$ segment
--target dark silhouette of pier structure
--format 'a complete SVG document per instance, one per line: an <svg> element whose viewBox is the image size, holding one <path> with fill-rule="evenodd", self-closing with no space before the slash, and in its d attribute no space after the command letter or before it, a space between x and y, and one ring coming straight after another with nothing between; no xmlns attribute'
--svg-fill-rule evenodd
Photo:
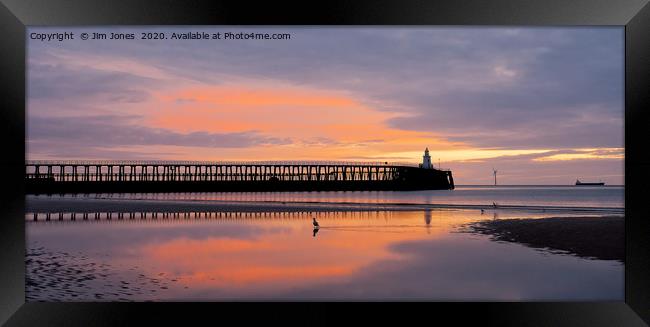
<svg viewBox="0 0 650 327"><path fill-rule="evenodd" d="M238 162L138 161L29 161L26 164L26 190L28 194L74 193L99 193L122 192L131 193L152 192L273 191L327 191L360 190L402 190L453 189L454 185L451 171L431 168L427 169L406 164L342 162Z"/></svg>
<svg viewBox="0 0 650 327"><path fill-rule="evenodd" d="M48 212L29 212L25 214L25 220L31 222L111 222L140 222L144 221L155 222L193 221L206 220L235 221L254 224L256 219L267 220L304 220L316 215L321 219L336 220L368 220L379 219L393 214L389 211L381 213L374 211L326 211L322 212L304 211L241 212L235 211L196 211L192 210L171 212L161 211L108 211L104 212L88 211L78 211L70 210Z"/></svg>

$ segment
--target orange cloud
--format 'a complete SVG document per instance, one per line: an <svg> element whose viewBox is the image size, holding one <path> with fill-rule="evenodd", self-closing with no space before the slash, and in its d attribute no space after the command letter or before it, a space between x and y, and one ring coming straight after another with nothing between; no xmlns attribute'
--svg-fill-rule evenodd
<svg viewBox="0 0 650 327"><path fill-rule="evenodd" d="M336 93L293 87L216 86L215 87L187 88L168 94L160 94L156 97L158 101L149 120L154 126L179 131L204 131L213 132L255 130L266 131L291 131L346 122L352 124L356 122L377 123L386 118L389 114L380 114L366 107L349 97Z"/></svg>
<svg viewBox="0 0 650 327"><path fill-rule="evenodd" d="M337 160L356 157L375 157L383 160L382 154L393 152L413 151L415 146L447 149L456 145L434 137L432 133L392 129L384 123L398 114L375 110L349 94L287 85L252 85L185 86L176 91L155 94L153 102L147 107L145 120L149 126L167 129L182 133L198 132L231 133L254 131L262 135L293 140L291 145L256 146L254 153L249 149L220 149L217 158L213 149L201 149L202 144L193 149L184 148L187 155L204 160L260 160ZM157 150L156 152L176 153L179 151L167 151ZM421 154L413 157L417 162Z"/></svg>
<svg viewBox="0 0 650 327"><path fill-rule="evenodd" d="M191 101L204 102L224 106L233 106L237 107L246 106L283 106L332 107L337 108L357 105L355 101L349 98L343 96L310 90L297 88L268 88L233 86L222 86L218 87L206 87L194 88L182 90L170 96L162 96L162 98L168 101L175 101L178 99L187 99Z"/></svg>

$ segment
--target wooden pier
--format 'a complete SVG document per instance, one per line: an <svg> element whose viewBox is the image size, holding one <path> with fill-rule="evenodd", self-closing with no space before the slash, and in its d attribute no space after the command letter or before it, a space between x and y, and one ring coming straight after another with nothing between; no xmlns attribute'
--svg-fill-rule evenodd
<svg viewBox="0 0 650 327"><path fill-rule="evenodd" d="M166 212L148 211L144 212L140 211L136 212L128 211L120 212L77 212L73 211L47 212L29 212L25 214L25 222L59 222L63 223L74 222L187 222L207 220L228 221L237 221L245 223L255 223L255 220L299 220L310 219L315 216L319 218L330 219L338 219L347 221L354 220L370 220L392 216L395 212L388 211L380 213L376 211L292 211L248 212L234 211L190 211Z"/></svg>
<svg viewBox="0 0 650 327"><path fill-rule="evenodd" d="M26 166L26 188L28 193L84 193L107 192L165 192L206 191L298 191L343 190L394 190L417 189L453 189L453 178L450 170L425 169L402 164L335 162L323 163L277 162L239 162L217 163L211 162L129 161L27 161Z"/></svg>

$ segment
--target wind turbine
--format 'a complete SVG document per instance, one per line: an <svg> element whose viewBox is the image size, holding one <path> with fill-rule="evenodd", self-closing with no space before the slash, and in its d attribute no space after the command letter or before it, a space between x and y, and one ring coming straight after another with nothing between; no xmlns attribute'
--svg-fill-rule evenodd
<svg viewBox="0 0 650 327"><path fill-rule="evenodd" d="M492 168L494 177L494 184L496 187L497 183L497 173L498 171L496 169Z"/></svg>

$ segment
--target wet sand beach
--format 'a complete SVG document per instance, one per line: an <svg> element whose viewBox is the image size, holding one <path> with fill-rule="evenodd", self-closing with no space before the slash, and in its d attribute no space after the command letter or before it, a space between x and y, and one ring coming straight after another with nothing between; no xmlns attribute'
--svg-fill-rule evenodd
<svg viewBox="0 0 650 327"><path fill-rule="evenodd" d="M510 201L500 193L512 191L508 189L486 189L488 194L477 198L470 194L456 201L446 201L435 194L410 193L354 192L311 194L112 194L26 196L26 293L28 301L191 301L277 299L314 299L539 300L622 300L624 262L623 207L611 200L599 206L587 201L541 201L529 203ZM315 216L320 223L320 231L313 230L312 220ZM614 197L618 191L600 190ZM550 189L552 193L569 191Z"/></svg>
<svg viewBox="0 0 650 327"><path fill-rule="evenodd" d="M31 301L117 301L156 300L157 293L162 293L178 281L178 278L172 278L162 273L152 276L148 276L138 272L138 266L124 267L110 263L110 257L102 260L82 252L52 251L41 246L37 248L28 248L26 256L26 300Z"/></svg>
<svg viewBox="0 0 650 327"><path fill-rule="evenodd" d="M27 301L152 301L286 299L356 299L383 298L400 299L551 300L555 299L592 300L621 299L623 262L611 260L593 260L569 253L537 248L517 242L502 242L487 234L463 232L465 227L494 215L474 210L423 210L412 211L280 213L276 216L204 219L141 219L70 221L27 221L26 290ZM544 233L561 233L562 229L582 226L560 217L549 218L563 223L547 225L538 230ZM609 228L593 218L578 218L592 222L580 239L594 241L598 236L588 234ZM520 212L500 214L495 222L528 221L516 218L535 216L532 220L547 221L546 216L524 215ZM317 217L322 227L317 234L312 231L311 217ZM319 253L315 257L304 253Z"/></svg>
<svg viewBox="0 0 650 327"><path fill-rule="evenodd" d="M532 219L487 220L474 223L469 225L469 230L473 232L491 236L494 240L519 243L536 248L545 248L563 251L582 257L625 262L624 216L605 216L603 217L556 217Z"/></svg>

